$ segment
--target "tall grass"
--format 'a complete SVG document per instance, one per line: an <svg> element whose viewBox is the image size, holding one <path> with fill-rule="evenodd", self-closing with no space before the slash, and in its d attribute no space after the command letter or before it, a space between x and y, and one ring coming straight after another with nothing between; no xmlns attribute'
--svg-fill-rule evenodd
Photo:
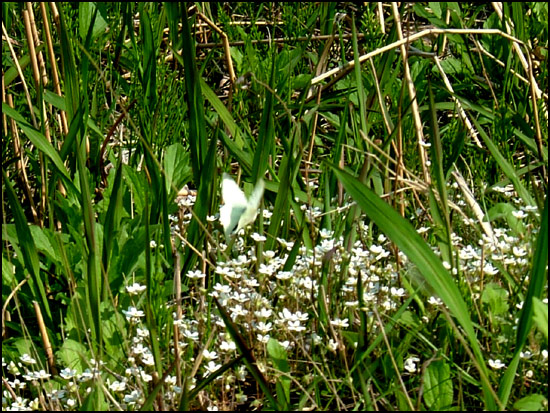
<svg viewBox="0 0 550 413"><path fill-rule="evenodd" d="M3 364L3 408L53 410L174 410L179 409L368 410L547 409L548 339L548 185L547 4L369 3L364 5L296 3L136 3L3 3L3 224L2 228ZM250 228L227 239L218 218L222 172L232 174L246 195L260 178L267 183L260 214Z"/></svg>

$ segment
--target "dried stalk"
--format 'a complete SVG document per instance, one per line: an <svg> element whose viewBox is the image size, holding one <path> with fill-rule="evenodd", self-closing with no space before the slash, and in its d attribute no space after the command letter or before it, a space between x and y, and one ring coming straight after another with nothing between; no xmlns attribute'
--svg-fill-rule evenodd
<svg viewBox="0 0 550 413"><path fill-rule="evenodd" d="M371 58L406 44L411 43L423 37L441 34L480 34L499 35L509 40L518 42L523 45L521 41L497 29L450 29L430 28L417 33L412 34L403 39L397 41L368 53L358 58L361 64ZM312 85L320 82L334 75L341 77L353 70L355 62L351 60L340 66L312 79Z"/></svg>
<svg viewBox="0 0 550 413"><path fill-rule="evenodd" d="M458 112L470 134L471 137L479 148L483 148L477 136L477 131L473 127L467 115L460 102L454 95L454 90L449 80L440 63L439 57L435 56L434 55L433 59L442 77L444 83L448 90L451 94L452 99L457 106Z"/></svg>
<svg viewBox="0 0 550 413"><path fill-rule="evenodd" d="M425 182L428 183L431 181L430 175L426 165L427 157L426 151L423 143L425 142L420 115L419 107L416 95L415 87L412 78L408 61L408 53L404 42L400 47L404 65L405 75L411 101L411 109L418 139L418 146L422 169ZM395 21L397 28L397 32L399 40L403 40L403 35L398 7L396 2L392 2L392 7Z"/></svg>

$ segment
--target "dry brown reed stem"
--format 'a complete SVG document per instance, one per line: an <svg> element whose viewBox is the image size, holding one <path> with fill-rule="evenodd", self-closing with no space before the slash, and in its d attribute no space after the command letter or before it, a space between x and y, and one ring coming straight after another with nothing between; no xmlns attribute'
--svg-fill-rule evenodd
<svg viewBox="0 0 550 413"><path fill-rule="evenodd" d="M18 128L16 122L10 117L10 126L12 131L14 154L17 159L16 164L17 175L22 187L29 202L29 204L33 218L33 222L37 225L39 224L38 213L35 205L26 170L26 163L21 150L21 141L20 141ZM12 108L14 107L12 94L7 94L7 104Z"/></svg>
<svg viewBox="0 0 550 413"><path fill-rule="evenodd" d="M228 37L224 31L219 28L216 24L209 19L209 18L199 11L195 13L215 31L221 36L227 65L230 79L233 88L236 78L234 70L231 56L230 51L230 47Z"/></svg>
<svg viewBox="0 0 550 413"><path fill-rule="evenodd" d="M27 282L27 278L25 278L21 281L20 281L16 287L12 289L10 293L4 302L2 308L2 339L6 338L5 321L10 321L11 319L10 313L7 310L7 308L12 299L20 288Z"/></svg>
<svg viewBox="0 0 550 413"><path fill-rule="evenodd" d="M438 56L433 56L433 59L439 71L441 76L444 83L451 95L452 100L454 101L457 107L459 115L463 121L470 134L471 137L479 148L483 148L478 138L477 132L474 128L460 102L454 95L454 90L443 68L440 63L440 60Z"/></svg>
<svg viewBox="0 0 550 413"><path fill-rule="evenodd" d="M408 61L408 53L404 43L400 47L402 56L405 74L405 81L406 81L411 101L411 111L412 113L418 140L418 147L421 165L425 182L428 183L432 181L426 164L427 162L427 157L426 150L423 144L425 141L417 97L416 90L412 78ZM398 6L396 2L392 2L392 8L397 29L397 34L400 41L404 39Z"/></svg>
<svg viewBox="0 0 550 413"><path fill-rule="evenodd" d="M484 54L490 58L496 63L502 67L506 67L506 63L503 62L496 57L485 49L483 47L479 42L476 42L476 47L478 47L479 51ZM509 68L510 73L525 83L529 84L530 80L526 78L513 69ZM541 91L541 96L544 100L548 100L548 94ZM538 87L535 82L535 86L538 90Z"/></svg>
<svg viewBox="0 0 550 413"><path fill-rule="evenodd" d="M46 328L44 322L40 307L37 301L33 301L33 304L36 315L42 341L48 364L50 370L53 375L57 375L58 374L53 353L52 348Z"/></svg>
<svg viewBox="0 0 550 413"><path fill-rule="evenodd" d="M465 180L462 175L458 169L455 164L454 169L451 173L461 190L467 203L476 217L485 234L493 240L496 240L491 226L490 221L485 219L485 215L482 209L477 202L472 192L469 188Z"/></svg>
<svg viewBox="0 0 550 413"><path fill-rule="evenodd" d="M532 68L532 61L530 56L528 54L529 64L529 71L528 71L530 83L531 91L530 95L532 100L535 128L535 139L537 146L538 153L541 160L544 159L543 154L544 152L542 140L542 134L541 130L537 104L536 85ZM547 182L548 180L547 171L547 167L543 162L542 168L544 180Z"/></svg>
<svg viewBox="0 0 550 413"><path fill-rule="evenodd" d="M384 34L386 34L385 27L385 23L383 11L383 3L381 2L377 2L378 17L379 19L381 32Z"/></svg>
<svg viewBox="0 0 550 413"><path fill-rule="evenodd" d="M48 3L52 12L52 16L58 32L61 32L60 28L60 24L59 13L56 5L55 2L50 2Z"/></svg>
<svg viewBox="0 0 550 413"><path fill-rule="evenodd" d="M19 60L14 50L12 45L12 41L8 34L3 21L2 21L2 28L3 34L10 51L13 60L19 76L21 80L22 87L23 87L27 103L31 117L33 125L38 130L38 124L35 117L31 97L26 83L25 78L20 65Z"/></svg>
<svg viewBox="0 0 550 413"><path fill-rule="evenodd" d="M30 18L28 10L25 9L22 11L23 15L23 19L26 32L27 41L28 45L32 71L33 77L35 85L38 90L40 83L40 72L38 66L37 56L35 48L34 38L32 32Z"/></svg>
<svg viewBox="0 0 550 413"><path fill-rule="evenodd" d="M57 63L56 62L55 55L48 17L46 9L46 3L40 2L41 11L43 22L44 29L44 33L48 50L48 56L50 60L53 84L55 92L58 96L63 96L62 93L59 79ZM59 112L60 123L62 127L62 134L66 136L69 132L67 121L66 114L63 110Z"/></svg>
<svg viewBox="0 0 550 413"><path fill-rule="evenodd" d="M406 190L411 190L417 202L424 211L425 209L417 194L418 192L426 194L429 192L429 185L421 180L419 177L405 167L402 161L396 160L392 158L374 142L370 139L361 131L360 132L361 136L372 148L378 152L389 162L397 166L399 165L402 170L399 177L395 171L388 167L384 170L395 179L400 181L401 187L394 192L400 194ZM467 219L469 217L461 210L463 209L451 201L448 201L449 206L460 214L463 218ZM369 153L369 156L376 160L379 164L384 165L383 161L373 153ZM381 195L382 198L386 198L391 197L392 193ZM437 191L434 196L439 200ZM488 236L491 234L486 232ZM407 178L404 177L405 174Z"/></svg>
<svg viewBox="0 0 550 413"><path fill-rule="evenodd" d="M499 35L509 40L518 42L523 45L521 41L497 29L450 29L430 28L407 36L407 37L375 50L359 57L359 61L361 64L367 61L368 59L384 53L388 51L425 37L441 34L478 34ZM313 85L322 81L334 75L341 76L346 74L353 69L355 62L352 60L341 66L340 66L312 79L311 84Z"/></svg>
<svg viewBox="0 0 550 413"><path fill-rule="evenodd" d="M36 25L33 8L32 7L32 2L27 2L27 8L29 15L31 26L31 30L35 46L36 47L40 46L40 41L37 30ZM38 64L40 73L42 77L42 81L44 86L48 84L48 79L46 71L45 63L43 58L43 54L40 50L37 55Z"/></svg>
<svg viewBox="0 0 550 413"><path fill-rule="evenodd" d="M346 38L351 38L352 34L335 34L331 35L324 35L302 36L290 38L281 38L265 39L251 40L249 41L251 45L262 44L282 44L290 42L317 41L322 41L327 40L331 37L335 39ZM208 48L215 48L224 47L224 43L214 43L210 42L208 43L197 43L196 46L197 49ZM247 44L247 41L233 41L229 42L229 46L243 46ZM357 33L358 39L364 38L364 33Z"/></svg>
<svg viewBox="0 0 550 413"><path fill-rule="evenodd" d="M41 86L40 71L38 64L35 41L32 30L32 26L30 13L28 9L23 10L23 16L29 50L32 72L36 90L39 90ZM41 151L39 155L40 162L41 182L41 189L40 193L41 197L41 207L39 215L39 223L42 227L42 217L45 212L47 203L46 170L44 160L44 156ZM42 109L41 115L45 130L45 135L48 141L51 142L47 118L44 105L39 105Z"/></svg>

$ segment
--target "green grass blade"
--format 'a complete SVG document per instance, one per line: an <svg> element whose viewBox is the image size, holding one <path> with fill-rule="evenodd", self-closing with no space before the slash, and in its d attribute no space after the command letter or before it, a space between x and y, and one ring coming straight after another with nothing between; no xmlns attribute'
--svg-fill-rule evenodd
<svg viewBox="0 0 550 413"><path fill-rule="evenodd" d="M204 96L210 103L228 130L238 148L242 150L244 145L243 136L243 132L235 121L226 107L216 94L204 80L201 76L200 80L201 90Z"/></svg>
<svg viewBox="0 0 550 413"><path fill-rule="evenodd" d="M269 384L257 366L256 361L251 351L248 347L243 337L229 315L216 298L214 300L227 329L231 337L235 343L240 354L244 356L243 362L244 362L247 368L254 378L268 399L273 410L281 410L277 402L269 388Z"/></svg>
<svg viewBox="0 0 550 413"><path fill-rule="evenodd" d="M504 173L510 180L519 196L526 205L535 206L536 204L531 195L523 185L520 180L514 168L504 157L494 142L489 137L475 118L471 118L480 136L496 161Z"/></svg>
<svg viewBox="0 0 550 413"><path fill-rule="evenodd" d="M516 350L513 359L502 378L499 391L499 395L504 405L507 404L515 378L520 358L520 353L523 349L533 322L534 304L534 298L540 299L544 291L544 287L547 277L548 251L548 191L542 216L541 229L538 236L535 253L533 257L531 274L529 280L529 285L526 297L524 301L518 325L516 340Z"/></svg>
<svg viewBox="0 0 550 413"><path fill-rule="evenodd" d="M2 103L2 112L14 120L15 120L18 125L25 133L31 142L52 161L59 172L69 179L68 171L57 151L41 132L36 130L26 122L22 116L15 110L4 103Z"/></svg>
<svg viewBox="0 0 550 413"><path fill-rule="evenodd" d="M414 229L409 222L402 217L392 208L356 178L334 166L329 164L348 192L361 208L394 243L401 249L418 269L430 286L434 289L464 330L476 357L477 364L481 374L486 379L481 382L484 389L486 406L491 409L496 407L497 402L493 398L487 378L487 369L477 337L470 317L468 308L455 282L440 260Z"/></svg>
<svg viewBox="0 0 550 413"><path fill-rule="evenodd" d="M206 218L210 211L213 197L216 192L213 188L217 188L216 181L216 170L215 165L217 145L217 133L210 141L210 145L204 165L208 165L202 169L198 182L200 183L195 204L193 208L193 218L188 228L187 237L187 242L201 250L203 249L200 245L205 238L204 224L206 223ZM182 275L193 269L197 259L196 253L189 248L186 248L186 254L183 261Z"/></svg>
<svg viewBox="0 0 550 413"><path fill-rule="evenodd" d="M265 88L266 96L259 129L258 140L256 146L253 163L252 171L254 183L263 177L268 165L268 160L273 148L275 136L273 107L274 105L274 97L272 93L275 73L275 64L273 59L272 64L269 88Z"/></svg>
<svg viewBox="0 0 550 413"><path fill-rule="evenodd" d="M51 312L46 294L45 282L42 278L40 268L40 263L37 250L23 210L20 204L16 194L8 177L3 168L2 173L7 196L14 218L17 234L25 265L31 277L29 284L35 300L40 303L42 311L45 316L46 325L54 331Z"/></svg>
<svg viewBox="0 0 550 413"><path fill-rule="evenodd" d="M188 20L187 9L183 4L181 17L182 25L182 33L181 33L183 44L183 58L185 70L185 79L187 94L187 99L189 110L189 142L191 154L191 160L195 183L199 183L207 148L206 126L201 88L201 84L195 58L195 41L192 35ZM205 167L210 167L210 164Z"/></svg>

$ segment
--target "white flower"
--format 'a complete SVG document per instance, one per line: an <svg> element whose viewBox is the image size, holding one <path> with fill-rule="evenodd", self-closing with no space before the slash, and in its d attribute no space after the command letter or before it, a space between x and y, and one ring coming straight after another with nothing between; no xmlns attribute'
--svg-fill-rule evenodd
<svg viewBox="0 0 550 413"><path fill-rule="evenodd" d="M247 310L240 305L241 304L236 304L235 306L230 308L231 316L234 319L239 316L244 316L248 314L248 310Z"/></svg>
<svg viewBox="0 0 550 413"><path fill-rule="evenodd" d="M288 329L292 331L300 332L305 330L306 328L303 326L302 326L300 321L299 320L295 321L288 320L287 323Z"/></svg>
<svg viewBox="0 0 550 413"><path fill-rule="evenodd" d="M255 316L261 319L266 319L270 317L271 317L273 311L271 309L263 307L258 311L256 311L254 312Z"/></svg>
<svg viewBox="0 0 550 413"><path fill-rule="evenodd" d="M417 367L416 363L420 362L420 360L418 357L412 356L408 358L407 358L404 363L404 367L409 373L413 373L417 371Z"/></svg>
<svg viewBox="0 0 550 413"><path fill-rule="evenodd" d="M518 219L522 219L526 217L527 215L524 211L520 210L518 211L512 211L512 215L516 218Z"/></svg>
<svg viewBox="0 0 550 413"><path fill-rule="evenodd" d="M189 272L185 275L189 278L194 279L201 279L205 277L207 275L198 270L194 271L187 271Z"/></svg>
<svg viewBox="0 0 550 413"><path fill-rule="evenodd" d="M390 294L395 297L402 297L405 295L405 291L403 288L399 288L391 287L390 290Z"/></svg>
<svg viewBox="0 0 550 413"><path fill-rule="evenodd" d="M77 373L76 370L73 370L69 368L64 368L64 369L60 371L60 375L63 379L67 379L68 380L74 377L75 377L76 373Z"/></svg>
<svg viewBox="0 0 550 413"><path fill-rule="evenodd" d="M493 267L490 263L486 263L484 267L483 268L484 273L488 275L494 275L498 273L499 271L498 269Z"/></svg>
<svg viewBox="0 0 550 413"><path fill-rule="evenodd" d="M138 322L140 318L145 316L144 312L141 310L139 310L135 307L131 306L126 310L122 310L127 320L131 323L136 323Z"/></svg>
<svg viewBox="0 0 550 413"><path fill-rule="evenodd" d="M138 283L134 283L130 286L126 286L126 290L130 296L136 295L145 290L146 288L146 286Z"/></svg>
<svg viewBox="0 0 550 413"><path fill-rule="evenodd" d="M142 369L140 372L140 375L142 379L144 382L148 382L152 381L153 377L144 371Z"/></svg>
<svg viewBox="0 0 550 413"><path fill-rule="evenodd" d="M35 359L30 356L29 354L25 353L20 358L20 359L23 363L30 364L35 364L37 363Z"/></svg>
<svg viewBox="0 0 550 413"><path fill-rule="evenodd" d="M348 318L341 319L337 318L334 318L336 319L330 321L331 325L341 328L345 328L349 327L349 322Z"/></svg>
<svg viewBox="0 0 550 413"><path fill-rule="evenodd" d="M256 328L263 334L265 334L272 330L272 324L273 323L269 322L267 324L263 321L261 321L257 324Z"/></svg>
<svg viewBox="0 0 550 413"><path fill-rule="evenodd" d="M514 246L512 250L513 254L518 257L522 257L526 255L527 253L525 250L525 249Z"/></svg>
<svg viewBox="0 0 550 413"><path fill-rule="evenodd" d="M205 368L207 370L205 374L204 373L204 377L206 377L212 373L216 371L220 368L221 368L221 364L217 364L213 361L209 361L209 362Z"/></svg>
<svg viewBox="0 0 550 413"><path fill-rule="evenodd" d="M524 359L529 359L534 355L528 350L524 352L520 352L520 357Z"/></svg>
<svg viewBox="0 0 550 413"><path fill-rule="evenodd" d="M430 296L429 300L428 298L428 303L432 305L436 305L438 306L443 304L442 300L437 297L433 296Z"/></svg>
<svg viewBox="0 0 550 413"><path fill-rule="evenodd" d="M227 352L236 350L236 344L232 341L225 341L225 340L221 342L220 346L220 350L225 351Z"/></svg>
<svg viewBox="0 0 550 413"><path fill-rule="evenodd" d="M126 390L126 383L123 379L123 381L114 381L113 383L109 384L109 388L111 391L118 392L122 392Z"/></svg>
<svg viewBox="0 0 550 413"><path fill-rule="evenodd" d="M186 329L183 331L183 335L188 338L194 341L197 341L199 338L199 333L195 331L191 331L191 330Z"/></svg>
<svg viewBox="0 0 550 413"><path fill-rule="evenodd" d="M131 393L124 396L124 402L128 403L130 405L135 405L139 400L141 396L141 392L138 390L133 390Z"/></svg>
<svg viewBox="0 0 550 413"><path fill-rule="evenodd" d="M489 359L488 362L489 366L492 368L497 370L503 368L507 366L503 363L502 363L500 359L492 360L494 359Z"/></svg>
<svg viewBox="0 0 550 413"><path fill-rule="evenodd" d="M277 279L284 280L290 279L293 275L293 273L289 271L280 271L275 275Z"/></svg>
<svg viewBox="0 0 550 413"><path fill-rule="evenodd" d="M206 349L203 350L203 355L205 359L209 360L213 360L218 358L218 354L214 351L210 351Z"/></svg>
<svg viewBox="0 0 550 413"><path fill-rule="evenodd" d="M266 237L255 232L251 235L251 237L252 239L257 242L264 242L268 239Z"/></svg>

